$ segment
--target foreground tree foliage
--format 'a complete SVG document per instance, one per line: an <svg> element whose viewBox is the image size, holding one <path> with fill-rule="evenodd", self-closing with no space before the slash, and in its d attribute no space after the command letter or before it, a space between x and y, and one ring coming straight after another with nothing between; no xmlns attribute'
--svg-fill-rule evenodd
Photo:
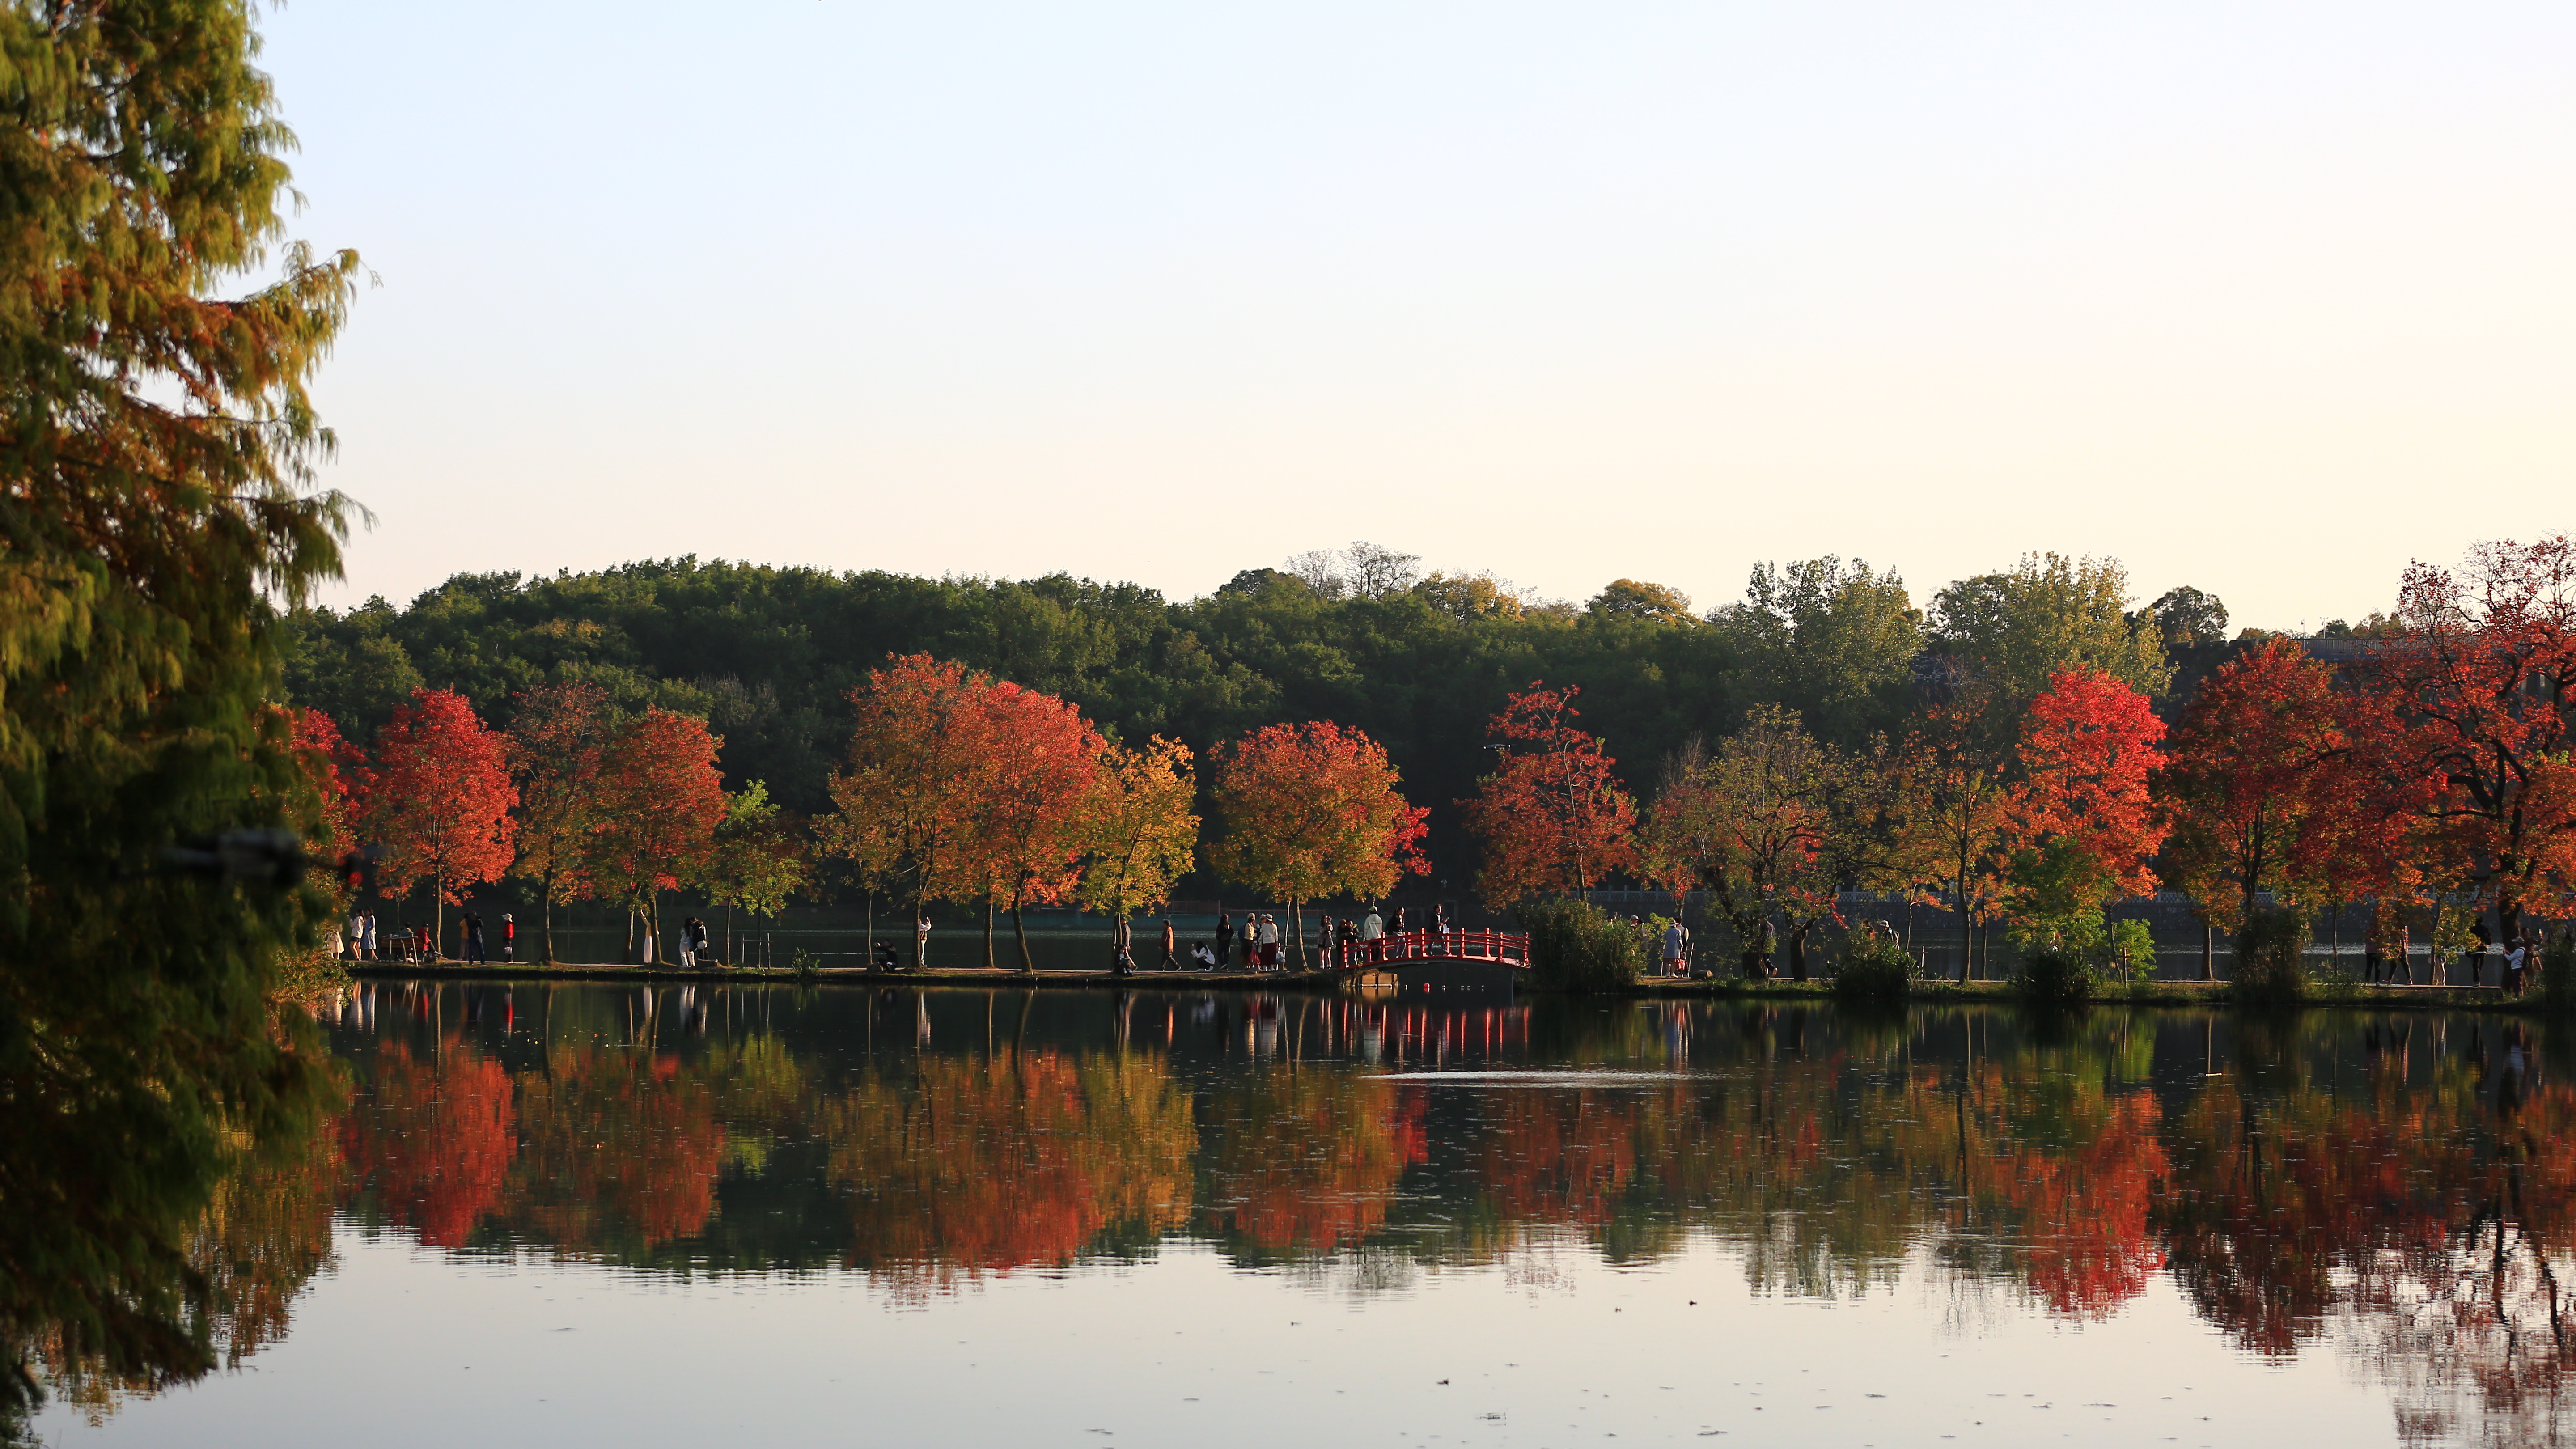
<svg viewBox="0 0 2576 1449"><path fill-rule="evenodd" d="M322 885L287 867L266 880L164 871L164 849L206 833L260 827L326 840L333 829L281 712L265 707L279 661L271 597L295 604L336 568L342 501L309 491L311 461L330 447L304 386L341 325L358 260L285 247L277 274L287 133L276 118L246 4L195 1L0 8L7 123L0 127L0 537L0 1117L0 1353L0 1416L21 1413L36 1389L28 1363L158 1381L200 1373L211 1361L212 1288L186 1251L221 1168L245 1140L281 1132L310 1109L319 1071L301 1033L270 1031L264 999L286 963L317 946L333 905ZM217 290L256 270L279 280L229 299Z"/></svg>

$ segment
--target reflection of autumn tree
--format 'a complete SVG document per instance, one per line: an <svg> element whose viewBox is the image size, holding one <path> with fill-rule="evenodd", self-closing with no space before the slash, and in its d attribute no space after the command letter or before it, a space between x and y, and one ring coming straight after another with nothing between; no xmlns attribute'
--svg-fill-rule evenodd
<svg viewBox="0 0 2576 1449"><path fill-rule="evenodd" d="M1219 1093L1212 1116L1206 1199L1224 1234L1264 1253L1325 1254L1362 1241L1384 1223L1395 1186L1404 1169L1427 1156L1421 1095L1346 1069L1312 1064L1276 1067Z"/></svg>
<svg viewBox="0 0 2576 1449"><path fill-rule="evenodd" d="M817 1111L817 1130L829 1146L828 1175L851 1193L852 1262L911 1284L945 1284L954 1276L1067 1263L1111 1233L1156 1237L1183 1222L1189 1206L1189 1162L1197 1143L1189 1095L1160 1056L1034 1052L994 1058L924 1058L912 1078L867 1078Z"/></svg>
<svg viewBox="0 0 2576 1449"><path fill-rule="evenodd" d="M341 1121L340 1144L354 1187L372 1192L383 1213L396 1225L415 1230L424 1244L445 1247L462 1246L478 1222L500 1206L506 1174L518 1151L517 1116L511 1080L502 1065L463 1041L451 1039L430 1062L418 1060L401 1043L389 1043L377 1058L372 1076L358 1082L352 1109Z"/></svg>
<svg viewBox="0 0 2576 1449"><path fill-rule="evenodd" d="M585 1045L551 1050L543 1073L522 1076L521 1126L525 1156L508 1207L513 1228L570 1255L628 1257L700 1231L713 1215L716 1178L725 1156L727 1132L716 1116L716 1097L703 1070L683 1070L676 1057L641 1058L631 1050Z"/></svg>

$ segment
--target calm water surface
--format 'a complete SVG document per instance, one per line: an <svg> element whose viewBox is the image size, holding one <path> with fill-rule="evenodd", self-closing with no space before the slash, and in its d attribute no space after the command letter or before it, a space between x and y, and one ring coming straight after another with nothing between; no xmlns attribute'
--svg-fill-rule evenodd
<svg viewBox="0 0 2576 1449"><path fill-rule="evenodd" d="M2292 1022L2104 1011L2062 1020L1989 1009L1858 1015L1819 1008L1537 1002L1464 981L1387 1003L1155 993L370 985L330 1014L351 1102L321 1135L225 1191L208 1256L233 1292L232 1371L154 1398L99 1389L55 1401L40 1424L54 1442L272 1446L372 1444L1566 1445L1644 1440L1808 1445L2553 1443L2567 1436L2564 1285L2576 1286L2572 1078L2536 1029L2482 1018L2314 1013Z"/></svg>

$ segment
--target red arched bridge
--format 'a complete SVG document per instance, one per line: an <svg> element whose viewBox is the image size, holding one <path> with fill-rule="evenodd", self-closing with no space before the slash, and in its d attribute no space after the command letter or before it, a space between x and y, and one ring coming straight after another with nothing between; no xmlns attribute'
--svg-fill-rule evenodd
<svg viewBox="0 0 2576 1449"><path fill-rule="evenodd" d="M1389 933L1375 941L1359 940L1333 943L1330 963L1335 970L1354 971L1444 961L1468 961L1498 964L1525 970L1530 968L1528 935L1521 933L1469 930L1413 930Z"/></svg>

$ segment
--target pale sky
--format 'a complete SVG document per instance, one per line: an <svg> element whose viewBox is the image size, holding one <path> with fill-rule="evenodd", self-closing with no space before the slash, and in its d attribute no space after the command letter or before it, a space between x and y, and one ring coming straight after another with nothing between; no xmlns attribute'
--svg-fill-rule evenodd
<svg viewBox="0 0 2576 1449"><path fill-rule="evenodd" d="M2142 598L2182 582L2221 594L2239 623L2284 628L2386 606L2405 561L2576 526L2576 8L2565 4L1555 4L908 4L773 0L707 5L297 0L263 19L307 206L294 234L359 251L378 275L317 392L344 445L327 478L376 512L333 599L408 598L456 571L579 569L681 553L852 569L1133 579L1184 598L1301 550L1363 538L1579 600L1620 575L1681 586L1704 607L1736 596L1753 562L1838 552L1899 570L1918 596L2036 548L2121 557Z"/></svg>

